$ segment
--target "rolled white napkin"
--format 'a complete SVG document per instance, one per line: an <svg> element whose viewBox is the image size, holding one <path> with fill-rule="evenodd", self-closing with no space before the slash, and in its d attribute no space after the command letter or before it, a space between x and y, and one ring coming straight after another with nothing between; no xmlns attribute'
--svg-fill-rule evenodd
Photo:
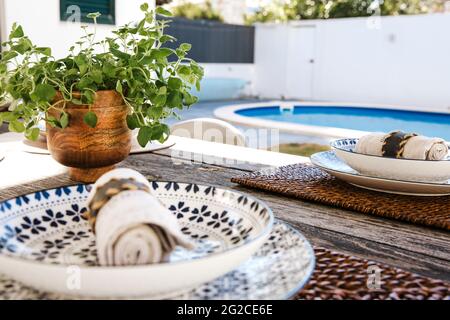
<svg viewBox="0 0 450 320"><path fill-rule="evenodd" d="M106 252L102 250L102 256L98 258L104 265L136 265L157 263L161 261L165 260L163 248L160 244L161 233L158 233L156 228L146 225L138 225L138 226L128 228L125 233L119 231L117 238L112 240L106 240L105 247L107 248ZM115 247L111 246L111 243L115 243Z"/></svg>
<svg viewBox="0 0 450 320"><path fill-rule="evenodd" d="M445 159L449 151L448 145L443 139L439 138L430 138L423 136L416 136L409 139L404 148L403 158L410 159L440 160Z"/></svg>
<svg viewBox="0 0 450 320"><path fill-rule="evenodd" d="M146 178L142 174L135 170L127 168L117 168L107 172L97 179L97 181L92 185L90 193L86 201L90 203L96 192L99 187L102 186L112 179L132 179L137 182L142 184L149 189L149 193L151 189L150 184Z"/></svg>
<svg viewBox="0 0 450 320"><path fill-rule="evenodd" d="M111 266L139 265L156 263L166 261L173 250L179 245L189 249L193 247L191 243L181 231L176 218L155 196L150 193L150 185L146 179L136 171L128 169L117 169L109 172L100 178L94 185L88 198L89 220L95 233L98 258L100 265Z"/></svg>
<svg viewBox="0 0 450 320"><path fill-rule="evenodd" d="M187 248L193 247L182 233L175 217L153 196L145 191L134 190L132 191L123 191L113 197L102 207L98 213L95 225L95 230L99 263L103 265L136 265L156 263L166 261L170 253L178 244Z"/></svg>
<svg viewBox="0 0 450 320"><path fill-rule="evenodd" d="M447 142L440 138L434 138L413 134L406 134L398 131L394 131L386 134L378 132L372 133L361 137L357 143L354 150L355 152L363 154L379 156L389 156L386 151L386 144L390 143L391 153L395 150L396 157L405 159L428 160L442 160L447 157L449 150ZM399 138L395 141L389 140L396 135L398 137L405 136L404 139Z"/></svg>
<svg viewBox="0 0 450 320"><path fill-rule="evenodd" d="M364 136L360 137L355 147L354 152L369 155L382 156L382 147L387 133L375 132Z"/></svg>

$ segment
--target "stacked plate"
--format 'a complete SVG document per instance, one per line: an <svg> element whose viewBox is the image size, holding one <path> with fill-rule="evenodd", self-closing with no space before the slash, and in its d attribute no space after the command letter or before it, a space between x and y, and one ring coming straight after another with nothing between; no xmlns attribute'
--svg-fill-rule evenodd
<svg viewBox="0 0 450 320"><path fill-rule="evenodd" d="M32 141L27 139L23 139L20 148L22 151L35 154L44 154L42 155L50 154L47 148L47 139L45 129L45 123L40 123L39 126L41 129L39 137L37 141ZM132 144L130 154L147 153L169 148L176 144L175 142L169 141L162 143L156 141L152 141L145 146L144 148L139 145L136 138L139 130L134 130L132 134L133 134ZM21 140L23 135L16 134Z"/></svg>
<svg viewBox="0 0 450 320"><path fill-rule="evenodd" d="M294 229L283 223L275 220L271 211L263 202L241 193L209 186L171 182L152 182L152 188L156 195L178 219L183 232L196 243L196 249L191 251L180 248L174 251L166 263L141 266L115 267L102 267L97 265L95 238L84 218L85 204L90 186L80 185L40 191L0 203L0 274L0 298L67 298L76 297L99 298L132 298L237 299L285 299L296 293L307 281L314 269L314 253L308 241Z"/></svg>
<svg viewBox="0 0 450 320"><path fill-rule="evenodd" d="M332 142L331 145L334 150L317 153L311 156L311 162L337 178L359 187L382 192L418 196L437 196L450 195L450 155L443 160L438 161L422 160L397 159L378 156L366 155L353 152L358 139L340 139Z"/></svg>

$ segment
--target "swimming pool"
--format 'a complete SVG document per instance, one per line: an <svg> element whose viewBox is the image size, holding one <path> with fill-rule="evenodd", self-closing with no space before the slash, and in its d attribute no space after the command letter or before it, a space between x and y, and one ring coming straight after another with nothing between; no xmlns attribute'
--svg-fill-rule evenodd
<svg viewBox="0 0 450 320"><path fill-rule="evenodd" d="M417 132L424 135L442 137L450 142L450 113L428 112L396 108L356 106L349 106L337 104L318 104L280 102L261 105L245 105L224 107L216 110L215 115L220 118L241 124L262 127L277 128L283 131L295 132L305 134L335 137L357 137L369 131L379 131L386 132L398 129L408 132Z"/></svg>

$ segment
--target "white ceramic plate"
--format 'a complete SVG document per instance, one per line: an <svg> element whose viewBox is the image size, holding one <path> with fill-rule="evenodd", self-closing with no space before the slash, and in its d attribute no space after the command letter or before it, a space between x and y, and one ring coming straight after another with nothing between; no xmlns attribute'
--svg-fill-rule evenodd
<svg viewBox="0 0 450 320"><path fill-rule="evenodd" d="M236 269L213 281L199 286L185 293L166 296L147 296L143 299L154 299L161 298L198 300L219 299L241 300L266 299L287 299L298 292L305 284L311 275L314 268L314 252L307 240L297 231L283 222L276 221L273 229L268 239L252 257ZM0 275L0 300L5 299L72 299L77 297L37 291L9 278Z"/></svg>
<svg viewBox="0 0 450 320"><path fill-rule="evenodd" d="M340 179L356 186L372 190L390 193L419 196L437 196L450 195L450 180L445 183L428 183L394 180L368 176L359 173L350 167L336 155L335 151L330 151L320 152L311 156L311 162L330 174Z"/></svg>
<svg viewBox="0 0 450 320"><path fill-rule="evenodd" d="M150 142L143 148L138 144L133 136L131 151L130 149L130 154L148 153L165 149L169 148L175 145L175 142L169 142L167 141L163 143L159 143L158 141L154 141ZM36 154L48 155L50 154L45 145L40 142L34 142L24 139L21 145L21 150L25 152Z"/></svg>
<svg viewBox="0 0 450 320"><path fill-rule="evenodd" d="M152 182L153 191L177 218L184 233L195 241L197 247L192 252L178 247L170 256L170 262L143 266L113 267L97 267L95 238L83 217L89 186L82 185L46 190L26 195L0 203L0 272L25 284L44 291L101 297L106 296L124 296L161 295L193 287L221 276L233 269L250 257L266 240L272 228L273 222L273 215L270 209L261 201L237 192L209 186L171 182ZM81 281L80 286L75 288L70 284L74 271Z"/></svg>
<svg viewBox="0 0 450 320"><path fill-rule="evenodd" d="M331 145L336 151L337 156L347 163L352 168L362 174L375 177L407 181L411 181L439 183L444 183L450 179L450 155L444 160L439 161L421 160L399 159L360 154L353 151L359 139L339 139L332 142Z"/></svg>

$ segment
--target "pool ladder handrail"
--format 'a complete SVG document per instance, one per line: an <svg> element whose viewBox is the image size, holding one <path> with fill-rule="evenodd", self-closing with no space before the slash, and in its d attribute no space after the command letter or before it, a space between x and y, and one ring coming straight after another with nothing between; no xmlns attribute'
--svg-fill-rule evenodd
<svg viewBox="0 0 450 320"><path fill-rule="evenodd" d="M293 103L289 103L283 102L285 103L280 103L279 107L281 115L282 114L293 114L294 112L295 107Z"/></svg>

